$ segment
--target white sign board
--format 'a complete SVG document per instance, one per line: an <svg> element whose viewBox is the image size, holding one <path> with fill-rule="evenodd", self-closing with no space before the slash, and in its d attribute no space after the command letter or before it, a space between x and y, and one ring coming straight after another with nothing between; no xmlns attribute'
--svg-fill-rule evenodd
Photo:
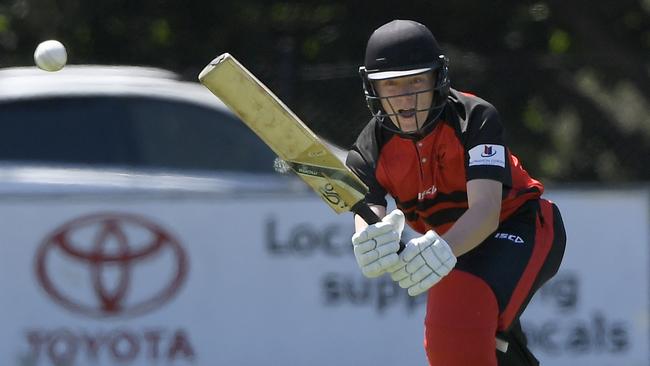
<svg viewBox="0 0 650 366"><path fill-rule="evenodd" d="M223 200L133 199L112 198L104 201L37 200L0 203L0 281L1 299L0 364L5 365L242 365L279 364L325 365L394 364L408 358L411 364L426 364L422 343L423 298L412 299L387 277L373 282L360 276L351 251L352 215L336 215L316 197L264 199L257 198ZM359 350L378 347L371 355Z"/></svg>
<svg viewBox="0 0 650 366"><path fill-rule="evenodd" d="M648 314L649 309L650 219L649 197L646 191L587 191L555 192L548 197L556 201L563 215L567 233L566 251L560 271L533 299L522 319L522 325L528 336L531 347L542 364L561 366L607 366L611 365L646 366L650 363Z"/></svg>
<svg viewBox="0 0 650 366"><path fill-rule="evenodd" d="M135 199L129 196L72 198L7 199L0 202L0 365L99 365L146 366L157 364L209 366L228 365L427 365L422 344L425 296L410 298L386 276L369 281L360 275L351 252L352 215L336 216L317 197L170 197L150 195ZM535 352L545 365L648 365L648 197L646 191L623 192L603 191L585 192L556 192L548 197L555 199L563 212L568 234L567 252L559 276L535 297L523 320Z"/></svg>

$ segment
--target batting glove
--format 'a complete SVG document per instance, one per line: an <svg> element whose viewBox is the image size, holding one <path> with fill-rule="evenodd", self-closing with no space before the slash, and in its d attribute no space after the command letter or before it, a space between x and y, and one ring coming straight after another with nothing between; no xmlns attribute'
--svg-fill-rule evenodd
<svg viewBox="0 0 650 366"><path fill-rule="evenodd" d="M352 236L352 241L356 260L364 276L371 278L377 277L385 273L388 268L392 268L399 263L399 256L397 253L400 247L399 242L404 227L405 219L403 213L399 210L394 210L383 218L380 222L366 227Z"/></svg>
<svg viewBox="0 0 650 366"><path fill-rule="evenodd" d="M431 230L424 235L413 239L407 243L405 249L399 254L400 260L398 264L388 270L391 274L391 278L398 283L400 287L408 289L409 296L416 296L426 291L448 274L455 265L457 260L448 244L435 231Z"/></svg>

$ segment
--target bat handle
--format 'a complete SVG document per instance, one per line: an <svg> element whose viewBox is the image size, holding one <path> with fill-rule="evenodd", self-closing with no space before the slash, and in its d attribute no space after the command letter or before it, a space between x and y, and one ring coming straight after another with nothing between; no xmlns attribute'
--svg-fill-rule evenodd
<svg viewBox="0 0 650 366"><path fill-rule="evenodd" d="M377 215L364 201L360 201L352 207L351 211L360 216L367 224L372 225L382 220L377 216ZM405 249L405 244L400 240L400 247L397 253L401 253Z"/></svg>

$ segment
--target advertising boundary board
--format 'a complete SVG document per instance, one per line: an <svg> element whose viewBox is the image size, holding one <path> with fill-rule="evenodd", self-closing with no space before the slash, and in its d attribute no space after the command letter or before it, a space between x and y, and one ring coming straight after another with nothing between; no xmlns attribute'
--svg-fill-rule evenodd
<svg viewBox="0 0 650 366"><path fill-rule="evenodd" d="M527 332L531 345L542 364L557 365L612 365L641 366L650 364L650 357L648 353L650 301L649 279L650 257L650 191L647 186L630 186L614 189L578 186L564 189L549 189L546 197L558 202L567 228L567 248L562 266L556 277L544 286L533 299L522 319L522 325ZM583 201L584 207L575 206L576 201Z"/></svg>
<svg viewBox="0 0 650 366"><path fill-rule="evenodd" d="M250 365L273 361L277 364L354 365L369 363L389 366L397 363L426 365L422 344L424 297L409 298L386 277L367 281L359 273L348 245L353 223L350 215L336 215L308 192L288 195L175 193L150 192L143 194L46 194L0 197L0 286L3 329L0 333L0 363L4 365L53 365L53 361L75 360L74 365L114 365L143 366L155 363L170 365ZM650 366L648 315L650 311L650 219L650 189L644 186L621 189L548 188L545 196L557 202L564 215L569 238L566 262L557 277L534 297L522 323L531 326L531 342L543 365ZM630 242L609 254L600 243L613 241L601 228L610 219L628 220L635 227L616 234L616 238ZM111 253L124 259L123 268L131 266L129 287L141 289L135 293L120 292L124 272L108 265ZM106 280L89 281L86 257L104 261ZM603 257L617 261L611 277L598 271ZM577 261L573 249L588 244L593 257ZM607 278L636 275L642 269L644 278L626 282L607 282ZM622 297L608 306L599 304L605 295ZM377 348L370 361L361 351L365 347ZM235 226L249 219L250 227L242 231ZM113 238L101 244L86 238ZM133 237L140 247L119 240ZM617 211L597 213L603 206ZM121 310L127 315L114 317Z"/></svg>

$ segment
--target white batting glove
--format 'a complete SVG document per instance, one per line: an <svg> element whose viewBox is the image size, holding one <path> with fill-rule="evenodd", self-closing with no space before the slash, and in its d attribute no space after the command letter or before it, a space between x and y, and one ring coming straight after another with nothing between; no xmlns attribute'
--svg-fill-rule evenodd
<svg viewBox="0 0 650 366"><path fill-rule="evenodd" d="M412 239L407 243L405 248L399 255L400 259L399 263L388 270L391 274L391 278L398 283L400 287L407 288L409 296L416 296L427 290L437 283L440 279L448 274L455 265L457 260L448 244L435 231L431 230L422 236Z"/></svg>
<svg viewBox="0 0 650 366"><path fill-rule="evenodd" d="M366 227L352 236L352 240L356 260L364 276L371 278L377 277L385 273L387 269L393 267L399 263L399 257L397 253L399 249L399 243L405 220L403 213L399 210L394 210L383 218L380 222Z"/></svg>

